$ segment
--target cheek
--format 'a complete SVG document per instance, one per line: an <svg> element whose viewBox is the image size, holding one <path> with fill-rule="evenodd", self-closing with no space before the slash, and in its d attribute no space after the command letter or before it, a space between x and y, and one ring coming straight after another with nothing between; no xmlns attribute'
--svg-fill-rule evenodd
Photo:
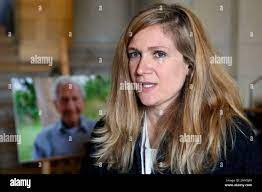
<svg viewBox="0 0 262 192"><path fill-rule="evenodd" d="M131 62L133 63L129 63L129 70L131 78L134 83L135 80L135 76L137 65L135 62Z"/></svg>
<svg viewBox="0 0 262 192"><path fill-rule="evenodd" d="M84 108L84 101L80 101L77 106L78 111L81 112L82 112L82 111Z"/></svg>
<svg viewBox="0 0 262 192"><path fill-rule="evenodd" d="M166 90L164 91L167 92L170 94L175 94L178 92L179 92L183 85L186 77L186 67L184 63L178 63L174 64L174 62L171 62L163 68L162 69L160 72L161 75L160 80L162 88Z"/></svg>
<svg viewBox="0 0 262 192"><path fill-rule="evenodd" d="M60 113L64 113L66 109L66 108L64 104L60 102L60 103L57 104L57 109Z"/></svg>

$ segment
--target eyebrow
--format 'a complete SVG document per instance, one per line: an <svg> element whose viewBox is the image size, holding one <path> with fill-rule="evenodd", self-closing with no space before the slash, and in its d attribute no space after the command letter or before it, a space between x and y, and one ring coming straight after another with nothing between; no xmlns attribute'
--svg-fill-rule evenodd
<svg viewBox="0 0 262 192"><path fill-rule="evenodd" d="M128 47L128 51L129 50L139 51L138 52L140 51L136 48L132 47Z"/></svg>
<svg viewBox="0 0 262 192"><path fill-rule="evenodd" d="M149 47L148 50L153 50L161 48L170 49L168 47L164 46L152 46L154 47ZM140 51L140 50L134 47L128 47L128 50L133 50L141 52Z"/></svg>

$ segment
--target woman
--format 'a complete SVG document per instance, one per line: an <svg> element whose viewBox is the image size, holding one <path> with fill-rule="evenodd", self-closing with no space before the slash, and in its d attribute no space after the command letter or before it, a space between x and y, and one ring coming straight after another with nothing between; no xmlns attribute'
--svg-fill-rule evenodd
<svg viewBox="0 0 262 192"><path fill-rule="evenodd" d="M160 4L139 13L131 22L119 41L116 51L112 68L112 84L106 116L99 121L94 130L91 143L82 166L82 173L92 174L107 175L123 173L134 174L179 174L224 173L248 173L252 171L253 147L253 135L248 121L243 114L237 88L230 76L224 71L222 66L217 64L211 64L211 59L215 54L211 47L198 18L189 10L179 5L172 5ZM119 89L122 82L135 83L141 86L140 91L126 90Z"/></svg>

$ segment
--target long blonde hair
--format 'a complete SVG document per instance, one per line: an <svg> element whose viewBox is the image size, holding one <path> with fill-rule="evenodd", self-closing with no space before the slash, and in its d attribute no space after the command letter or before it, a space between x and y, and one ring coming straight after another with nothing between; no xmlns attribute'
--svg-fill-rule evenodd
<svg viewBox="0 0 262 192"><path fill-rule="evenodd" d="M143 113L144 109L135 92L130 90L120 91L120 83L125 81L132 83L129 71L128 64L127 48L132 38L136 33L149 26L154 25L161 25L166 33L173 35L175 44L178 50L183 56L185 63L190 66L190 73L187 77L178 97L168 108L160 118L157 125L158 131L157 146L159 153L154 161L155 169L161 172L165 170L169 170L173 173L204 173L206 169L214 168L217 162L222 155L226 156L225 150L229 140L233 147L234 139L234 130L238 127L233 118L237 117L248 122L243 113L237 87L235 83L221 65L211 64L210 59L215 54L207 38L200 22L196 16L189 10L177 4L172 5L158 4L150 8L141 12L135 16L123 34L117 46L112 68L112 84L107 107L107 113L104 119L105 124L102 128L95 130L95 135L91 140L97 145L96 152L91 156L96 158L97 165L100 163L106 163L109 169L115 169L122 173L127 173L132 168L135 145L141 132L141 127L143 120ZM179 137L184 134L193 135L201 135L201 144L194 142L180 142ZM158 164L161 158L161 166Z"/></svg>

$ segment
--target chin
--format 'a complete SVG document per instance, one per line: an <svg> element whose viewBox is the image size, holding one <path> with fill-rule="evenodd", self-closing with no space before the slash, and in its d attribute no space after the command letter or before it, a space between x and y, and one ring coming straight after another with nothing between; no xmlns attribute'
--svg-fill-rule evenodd
<svg viewBox="0 0 262 192"><path fill-rule="evenodd" d="M150 98L146 98L140 97L140 100L142 104L148 107L153 106L154 106L158 103L157 100Z"/></svg>
<svg viewBox="0 0 262 192"><path fill-rule="evenodd" d="M79 122L79 118L69 118L71 119L66 119L65 122L66 123L69 125L73 125L78 123Z"/></svg>

